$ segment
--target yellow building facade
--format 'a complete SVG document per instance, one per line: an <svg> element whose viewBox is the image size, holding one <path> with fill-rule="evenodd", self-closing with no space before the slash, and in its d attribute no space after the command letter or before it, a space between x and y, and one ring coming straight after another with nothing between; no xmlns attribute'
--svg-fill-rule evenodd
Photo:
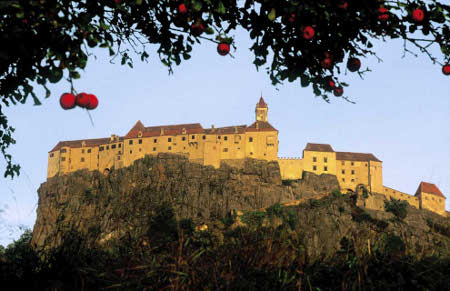
<svg viewBox="0 0 450 291"><path fill-rule="evenodd" d="M232 126L215 128L214 126L205 129L199 123L146 127L139 120L124 137L113 135L109 138L91 139L59 142L49 153L47 177L65 174L82 169L108 171L112 168L119 168L129 166L136 160L142 158L146 155L155 155L159 153L172 153L186 155L191 161L218 168L222 160L232 160L250 158L276 161L278 152L278 131L268 121L268 107L261 96L255 110L256 121L249 126L245 125Z"/></svg>
<svg viewBox="0 0 450 291"><path fill-rule="evenodd" d="M170 153L186 155L190 161L219 168L221 161L238 160L250 158L279 162L282 179L301 179L304 171L312 172L316 174L331 174L337 177L342 192L355 191L362 187L373 193L380 193L388 197L405 200L417 208L424 208L445 215L445 196L436 197L436 193L441 191L430 186L420 186L415 196L409 195L383 185L382 162L371 153L337 152L329 144L308 143L304 149L302 157L290 158L278 158L278 131L268 121L268 107L262 96L255 108L255 122L250 125L242 125L214 128L204 128L198 123L146 127L139 121L133 126L125 136L112 135L108 138L90 139L59 142L48 154L48 161L47 178L62 175L82 169L95 170L107 172L112 168L119 168L131 165L135 160L140 159L147 155L155 155L159 153ZM420 191L423 187L426 191Z"/></svg>

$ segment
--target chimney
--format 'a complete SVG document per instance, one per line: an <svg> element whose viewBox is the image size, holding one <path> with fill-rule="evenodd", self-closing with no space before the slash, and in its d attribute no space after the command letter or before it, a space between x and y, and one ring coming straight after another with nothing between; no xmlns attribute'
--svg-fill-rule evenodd
<svg viewBox="0 0 450 291"><path fill-rule="evenodd" d="M161 126L161 130L160 135L164 135L164 130Z"/></svg>
<svg viewBox="0 0 450 291"><path fill-rule="evenodd" d="M256 129L259 129L259 122L256 122Z"/></svg>
<svg viewBox="0 0 450 291"><path fill-rule="evenodd" d="M214 125L211 125L211 129L213 133L215 130Z"/></svg>
<svg viewBox="0 0 450 291"><path fill-rule="evenodd" d="M110 142L114 142L116 139L116 135L112 134L110 140Z"/></svg>
<svg viewBox="0 0 450 291"><path fill-rule="evenodd" d="M234 128L235 130L236 135L238 133L238 129L236 125Z"/></svg>

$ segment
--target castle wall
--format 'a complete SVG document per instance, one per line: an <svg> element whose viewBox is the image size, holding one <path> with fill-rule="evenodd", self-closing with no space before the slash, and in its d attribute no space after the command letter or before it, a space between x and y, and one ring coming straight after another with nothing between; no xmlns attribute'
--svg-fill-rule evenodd
<svg viewBox="0 0 450 291"><path fill-rule="evenodd" d="M437 213L444 216L446 215L445 206L445 199L434 194L427 193L423 192L422 191L419 195L420 203L420 208L423 209L427 209L429 210Z"/></svg>
<svg viewBox="0 0 450 291"><path fill-rule="evenodd" d="M303 150L303 170L312 172L319 175L323 173L328 174L336 175L336 152L329 152L309 151Z"/></svg>
<svg viewBox="0 0 450 291"><path fill-rule="evenodd" d="M303 168L303 160L300 158L279 158L278 160L279 168L280 166L281 178L284 180L292 179L293 180L300 179L302 178Z"/></svg>
<svg viewBox="0 0 450 291"><path fill-rule="evenodd" d="M419 209L419 199L416 197L400 191L394 189L389 187L383 186L383 193L386 197L387 200L391 200L389 199L392 198L406 201L412 206L418 209Z"/></svg>
<svg viewBox="0 0 450 291"><path fill-rule="evenodd" d="M350 161L338 160L336 165L337 171L336 175L338 179L341 188L343 192L350 190L355 192L357 185L362 184L368 186L369 184L368 166L368 162L364 161Z"/></svg>
<svg viewBox="0 0 450 291"><path fill-rule="evenodd" d="M267 160L272 161L276 161L278 152L278 133L275 131L260 131L256 132L245 132L245 153L246 157L257 159Z"/></svg>

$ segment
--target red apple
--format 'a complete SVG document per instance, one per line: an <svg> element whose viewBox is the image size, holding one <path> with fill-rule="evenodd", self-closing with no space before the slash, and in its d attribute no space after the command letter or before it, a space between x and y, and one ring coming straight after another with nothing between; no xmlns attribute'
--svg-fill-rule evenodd
<svg viewBox="0 0 450 291"><path fill-rule="evenodd" d="M422 22L424 18L424 12L420 9L415 9L412 13L412 17L415 22L418 23Z"/></svg>
<svg viewBox="0 0 450 291"><path fill-rule="evenodd" d="M347 9L348 5L348 2L346 1L341 1L343 2L339 4L338 7L342 9Z"/></svg>
<svg viewBox="0 0 450 291"><path fill-rule="evenodd" d="M74 95L70 93L65 93L61 95L60 100L60 104L62 108L66 110L71 109L75 107L76 99L75 95Z"/></svg>
<svg viewBox="0 0 450 291"><path fill-rule="evenodd" d="M329 57L324 58L321 62L321 64L322 68L326 69L330 69L332 67L333 63L332 59Z"/></svg>
<svg viewBox="0 0 450 291"><path fill-rule="evenodd" d="M344 91L342 86L338 86L340 87L335 87L333 92L336 97L338 97L342 96Z"/></svg>
<svg viewBox="0 0 450 291"><path fill-rule="evenodd" d="M87 94L89 99L89 103L86 107L88 110L92 110L96 108L98 106L99 102L97 98L94 94Z"/></svg>
<svg viewBox="0 0 450 291"><path fill-rule="evenodd" d="M218 53L222 56L224 56L228 54L230 50L230 45L226 43L219 43L217 47L217 49Z"/></svg>
<svg viewBox="0 0 450 291"><path fill-rule="evenodd" d="M329 76L324 79L325 81L325 86L324 86L327 91L332 91L335 87L335 82L331 76Z"/></svg>
<svg viewBox="0 0 450 291"><path fill-rule="evenodd" d="M114 1L116 4L120 4L122 2L119 0L115 0Z"/></svg>
<svg viewBox="0 0 450 291"><path fill-rule="evenodd" d="M382 22L386 22L388 20L389 16L389 12L386 8L382 7L381 6L378 10L379 14L378 19Z"/></svg>
<svg viewBox="0 0 450 291"><path fill-rule="evenodd" d="M314 28L313 28L310 26L306 26L305 28L304 26L303 33L303 38L307 40L309 40L313 38L315 34Z"/></svg>
<svg viewBox="0 0 450 291"><path fill-rule="evenodd" d="M450 64L447 64L442 67L442 71L444 75L450 75Z"/></svg>
<svg viewBox="0 0 450 291"><path fill-rule="evenodd" d="M184 3L183 3L178 6L178 10L180 14L185 14L187 13L187 9Z"/></svg>
<svg viewBox="0 0 450 291"><path fill-rule="evenodd" d="M347 63L347 67L351 72L355 72L359 70L361 66L361 61L357 58L352 58L354 57L350 58L349 58Z"/></svg>
<svg viewBox="0 0 450 291"><path fill-rule="evenodd" d="M89 104L89 94L85 93L81 93L76 96L76 105L81 106L79 107L86 108Z"/></svg>
<svg viewBox="0 0 450 291"><path fill-rule="evenodd" d="M291 14L288 19L288 20L290 23L294 23L295 21L296 15L295 14Z"/></svg>
<svg viewBox="0 0 450 291"><path fill-rule="evenodd" d="M192 35L196 36L200 36L203 32L204 31L204 27L202 23L200 22L196 22L191 25L191 31Z"/></svg>

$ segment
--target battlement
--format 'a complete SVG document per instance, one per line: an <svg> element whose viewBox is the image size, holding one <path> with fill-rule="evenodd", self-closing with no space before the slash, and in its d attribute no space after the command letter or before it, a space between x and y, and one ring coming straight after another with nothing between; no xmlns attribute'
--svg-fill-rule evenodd
<svg viewBox="0 0 450 291"><path fill-rule="evenodd" d="M300 160L303 158L299 157L278 157L279 160Z"/></svg>

